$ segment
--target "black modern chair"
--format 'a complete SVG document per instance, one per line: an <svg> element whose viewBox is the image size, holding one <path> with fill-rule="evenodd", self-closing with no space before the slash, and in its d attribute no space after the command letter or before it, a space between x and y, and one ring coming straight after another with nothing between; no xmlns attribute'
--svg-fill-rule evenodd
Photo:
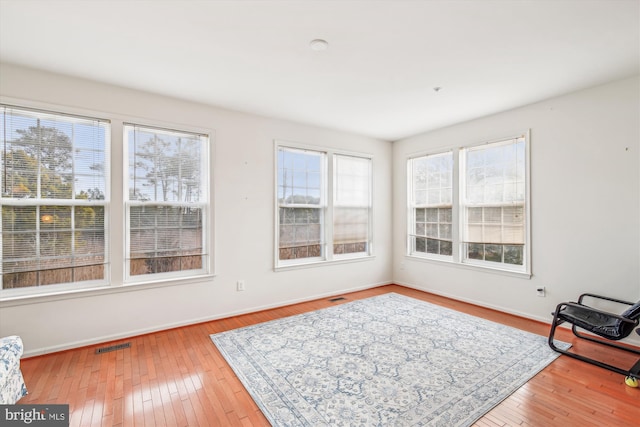
<svg viewBox="0 0 640 427"><path fill-rule="evenodd" d="M626 369L599 361L558 347L554 344L554 336L557 327L566 322L571 324L573 333L576 337L597 343L616 348L640 355L640 349L614 343L625 338L638 326L640 317L640 301L635 303L589 293L580 295L578 302L565 302L558 304L555 310L548 341L551 349L568 356L626 376L625 381L629 386L637 386L640 379L640 358L630 369ZM583 303L585 298L605 300L628 306L627 310L619 314L612 313L588 306ZM592 334L586 334L579 332L578 327Z"/></svg>

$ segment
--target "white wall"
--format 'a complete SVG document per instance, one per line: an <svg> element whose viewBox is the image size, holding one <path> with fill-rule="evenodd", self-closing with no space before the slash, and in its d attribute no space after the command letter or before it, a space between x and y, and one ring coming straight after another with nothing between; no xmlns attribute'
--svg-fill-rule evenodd
<svg viewBox="0 0 640 427"><path fill-rule="evenodd" d="M575 299L582 293L588 291L634 301L640 298L640 79L635 77L588 89L513 110L419 135L394 143L393 189L394 193L394 282L401 284L548 322L557 303ZM436 262L421 261L405 256L406 214L406 159L409 154L479 143L513 135L528 128L531 132L532 279L527 279L463 268ZM548 294L545 298L537 297L535 289L545 286Z"/></svg>
<svg viewBox="0 0 640 427"><path fill-rule="evenodd" d="M0 93L3 102L19 100L46 105L104 113L100 116L147 120L156 123L168 123L215 130L214 194L215 218L215 253L216 277L210 280L148 289L132 288L124 292L90 293L48 300L39 299L28 303L0 303L0 336L17 334L23 337L26 356L74 347L195 322L361 289L391 282L391 218L392 148L391 143L325 129L225 110L113 86L2 64L0 68ZM274 188L273 139L278 139L372 154L374 159L374 231L375 257L365 261L327 265L303 269L274 272ZM121 149L121 137L114 127L114 154ZM246 291L237 293L235 282L240 279L246 280ZM113 266L114 281L120 281L121 266Z"/></svg>
<svg viewBox="0 0 640 427"><path fill-rule="evenodd" d="M543 102L391 143L310 126L254 116L93 82L2 64L0 68L0 94L2 102L20 100L127 117L215 130L215 259L217 276L211 280L147 289L135 288L115 293L92 293L25 304L0 303L0 336L19 333L24 340L28 356L255 310L393 282L549 322L555 303L576 298L581 292L592 291L637 301L640 297L640 78L633 78L555 98ZM406 158L408 154L496 139L531 128L533 255L532 279L526 279L405 258L406 208ZM368 261L322 266L299 270L273 272L273 138L373 154L375 189L374 212L376 257ZM248 290L236 293L235 281L244 278ZM536 297L536 287L546 286L547 298Z"/></svg>

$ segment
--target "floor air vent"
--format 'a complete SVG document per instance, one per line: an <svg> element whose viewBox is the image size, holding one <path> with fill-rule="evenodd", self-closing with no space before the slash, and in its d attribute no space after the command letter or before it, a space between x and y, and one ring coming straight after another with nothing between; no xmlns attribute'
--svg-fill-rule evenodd
<svg viewBox="0 0 640 427"><path fill-rule="evenodd" d="M337 297L335 298L329 299L329 302L335 302L347 299L343 297Z"/></svg>
<svg viewBox="0 0 640 427"><path fill-rule="evenodd" d="M128 343L124 343L96 349L96 354L100 354L126 348L130 348L131 344L130 342L126 342Z"/></svg>

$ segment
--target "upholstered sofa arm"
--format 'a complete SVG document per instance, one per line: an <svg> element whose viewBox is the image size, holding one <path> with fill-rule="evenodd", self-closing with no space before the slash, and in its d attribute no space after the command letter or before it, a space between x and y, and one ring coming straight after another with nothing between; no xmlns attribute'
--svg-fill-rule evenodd
<svg viewBox="0 0 640 427"><path fill-rule="evenodd" d="M22 339L18 336L7 336L0 339L0 404L14 404L28 393L20 367L20 359L23 353L23 344Z"/></svg>
<svg viewBox="0 0 640 427"><path fill-rule="evenodd" d="M8 336L0 338L0 378L4 377L14 370L16 366L19 366L20 358L23 353L23 344L22 339L18 336Z"/></svg>

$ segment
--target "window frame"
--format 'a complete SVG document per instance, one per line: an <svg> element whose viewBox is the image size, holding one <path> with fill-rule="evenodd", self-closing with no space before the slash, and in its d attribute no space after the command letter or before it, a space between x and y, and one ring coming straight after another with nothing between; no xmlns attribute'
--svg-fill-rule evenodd
<svg viewBox="0 0 640 427"><path fill-rule="evenodd" d="M353 152L281 140L274 140L274 239L274 271L323 265L334 263L368 260L374 258L373 216L374 172L374 160L373 155L367 153ZM279 152L280 148L298 151L309 151L324 154L323 187L322 203L320 207L323 211L321 217L325 220L321 223L322 245L321 256L284 260L280 260L279 238L280 234L280 212L281 205L278 199ZM335 254L333 240L335 192L335 156L350 156L369 160L369 201L367 235L368 240L366 251L347 254Z"/></svg>
<svg viewBox="0 0 640 427"><path fill-rule="evenodd" d="M409 157L407 161L408 203L408 222L407 245L407 254L414 257L425 258L443 261L454 261L457 250L455 243L456 230L455 223L456 213L455 200L457 193L457 183L455 171L456 166L454 150L446 150L426 154L422 154ZM420 158L442 156L450 153L452 157L452 175L451 180L452 186L451 203L452 215L451 213L452 255L447 255L417 251L416 248L417 239L422 237L427 238L426 236L418 236L416 228L417 226L417 209L424 209L426 214L426 209L437 209L446 208L448 204L440 204L418 203L415 199L415 186L412 162Z"/></svg>
<svg viewBox="0 0 640 427"><path fill-rule="evenodd" d="M26 103L1 100L0 106L4 110L14 110L50 118L53 122L59 118L69 118L77 120L73 124L79 124L83 121L94 122L104 130L104 150L100 152L104 157L104 199L86 200L76 198L76 191L72 191L71 198L67 199L38 197L34 198L5 198L0 196L3 206L28 207L35 207L37 213L41 207L70 207L70 215L75 218L74 209L84 207L99 207L103 209L103 228L104 239L102 268L103 274L102 279L81 280L13 288L5 288L0 282L0 301L8 299L31 297L35 295L47 295L60 293L73 292L99 287L106 287L111 280L111 272L109 267L111 260L111 240L109 230L112 213L111 206L111 183L112 171L111 166L112 124L111 120L99 114L93 113L87 114L83 112L69 112L57 106L34 106ZM72 236L80 230L76 226L73 218L68 229ZM72 159L73 181L86 174L76 172L75 163ZM38 220L35 225L36 241L40 240L39 236L43 231ZM3 260L2 241L0 238L0 260ZM74 269L82 266L70 266L59 269L69 268ZM71 149L77 151L74 140ZM92 148L87 151L95 152L96 150ZM71 244L72 252L75 245ZM0 223L2 218L0 211Z"/></svg>
<svg viewBox="0 0 640 427"><path fill-rule="evenodd" d="M110 259L106 267L105 279L99 282L95 281L0 290L0 308L52 301L61 301L89 296L105 295L171 286L207 283L216 275L215 226L215 149L216 131L212 128L173 122L169 120L143 118L128 114L122 114L52 103L5 96L0 96L0 104L7 105L20 109L33 110L64 116L75 116L101 120L110 123L109 137L106 141L108 148L107 158L109 163L109 204L105 209L105 230L107 237L105 252ZM186 277L155 277L146 281L125 282L124 235L125 214L123 190L128 171L124 164L123 123L140 123L146 126L171 130L175 129L209 136L208 152L207 156L210 168L208 172L209 208L206 214L206 221L210 226L206 237L208 246L207 273ZM15 289L18 292L3 292Z"/></svg>
<svg viewBox="0 0 640 427"><path fill-rule="evenodd" d="M462 146L445 148L411 154L406 158L407 194L407 223L405 256L411 259L440 262L460 267L475 269L520 277L530 278L532 274L531 209L531 148L530 129L512 136L493 139L489 141ZM524 200L524 231L523 264L519 265L494 262L469 258L466 254L466 244L463 240L463 230L465 225L464 202L463 198L466 172L463 156L463 150L473 149L492 144L502 143L519 138L524 138L525 195ZM452 181L453 185L452 206L452 256L447 256L415 251L415 213L412 165L413 160L428 156L442 154L451 151L453 158ZM503 203L502 207L511 206Z"/></svg>
<svg viewBox="0 0 640 427"><path fill-rule="evenodd" d="M333 169L331 174L333 182L332 203L331 208L332 212L331 225L332 234L331 249L331 255L334 260L345 260L362 258L372 255L372 250L373 240L372 236L373 198L373 158L355 154L349 154L334 151L332 154L332 165ZM341 207L366 209L367 213L367 223L366 232L367 238L366 247L364 251L337 254L335 250L335 232L336 207ZM359 204L359 203L344 204L337 202L336 195L338 192L338 178L336 165L339 157L348 157L368 160L367 168L368 174L368 193L366 203Z"/></svg>
<svg viewBox="0 0 640 427"><path fill-rule="evenodd" d="M154 282L175 279L186 279L208 275L211 271L212 247L210 240L213 228L213 223L210 219L209 213L212 209L211 197L212 187L212 170L210 162L211 134L201 132L171 128L161 126L145 124L139 121L124 121L122 124L123 146L123 196L124 218L123 236L124 242L124 284L133 284ZM201 179L207 184L204 193L204 201L191 203L183 202L148 201L129 200L129 147L126 133L128 128L139 129L146 131L164 132L171 134L193 135L206 140L202 142L202 152L200 158L200 165ZM131 275L131 238L130 234L131 222L131 208L140 206L161 207L196 207L202 209L202 255L202 265L200 269L181 270L166 272Z"/></svg>

